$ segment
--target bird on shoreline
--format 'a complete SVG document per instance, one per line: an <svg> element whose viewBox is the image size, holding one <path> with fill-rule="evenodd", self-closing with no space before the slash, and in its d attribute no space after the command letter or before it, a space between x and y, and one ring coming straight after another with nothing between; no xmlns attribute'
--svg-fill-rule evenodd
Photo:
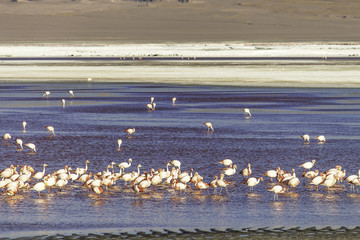
<svg viewBox="0 0 360 240"><path fill-rule="evenodd" d="M51 93L50 91L45 91L43 95L44 96L49 97Z"/></svg>
<svg viewBox="0 0 360 240"><path fill-rule="evenodd" d="M73 90L70 90L68 91L71 96L74 97L75 96Z"/></svg>

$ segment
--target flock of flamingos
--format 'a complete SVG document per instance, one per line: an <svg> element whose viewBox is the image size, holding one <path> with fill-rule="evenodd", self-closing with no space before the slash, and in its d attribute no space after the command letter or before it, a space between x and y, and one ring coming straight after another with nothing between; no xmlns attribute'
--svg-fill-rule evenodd
<svg viewBox="0 0 360 240"><path fill-rule="evenodd" d="M72 168L68 166L50 173L46 171L47 164L43 164L43 170L36 172L30 165L16 166L12 165L0 172L0 188L3 194L12 196L18 194L27 189L36 191L40 197L42 191L62 191L69 184L81 184L83 188L100 195L109 190L116 184L120 184L127 188L131 188L135 195L140 195L144 192L156 191L158 185L171 187L180 194L185 191L186 196L193 189L201 191L204 190L209 194L209 189L213 189L213 194L228 194L227 187L233 183L229 181L232 175L237 173L237 167L230 158L218 162L224 166L219 176L215 176L211 182L205 182L203 177L192 169L189 171L181 171L181 162L178 160L167 161L166 168L157 170L151 169L150 172L141 172L141 164L137 165L137 171L128 171L132 164L132 158L127 161L117 164L113 162L107 166L106 170L94 174L87 169L90 162L86 159L85 166ZM313 185L318 192L318 186L324 186L328 190L337 184L340 184L344 180L351 185L350 190L355 192L355 187L360 185L360 169L357 175L351 175L346 177L346 171L339 165L320 173L319 170L311 170L317 161L313 160L304 163L299 166L305 170L301 177L296 175L293 168L291 172L287 172L278 167L275 169L266 171L262 177L257 178L252 176L251 164L238 172L243 178L242 184L247 185L252 193L254 187L264 180L264 176L268 177L270 187L268 191L274 192L274 201L278 199L278 195L287 191L295 191L295 189L300 183L301 178L303 182L308 177L308 184ZM152 96L150 103L145 105L149 111L155 111L156 104ZM5 133L2 137L5 144L11 144L12 139L10 133ZM51 138L56 137L54 128L51 126L45 126ZM20 152L23 148L23 141L17 138L14 143ZM36 146L32 143L26 143L32 154L37 154ZM213 126L209 121L204 123L209 133L215 131ZM245 118L251 118L250 110L246 108L243 110ZM305 145L310 142L310 136L306 134L302 136ZM135 134L135 128L130 128L123 131L130 135ZM324 144L326 140L324 136L319 136L315 138L320 143ZM118 150L121 146L122 140L118 138ZM49 98L50 92L46 91L43 96ZM23 131L26 132L26 122L23 122ZM69 95L74 96L74 92L70 90ZM63 99L61 104L65 105L65 100ZM171 100L175 104L176 98Z"/></svg>

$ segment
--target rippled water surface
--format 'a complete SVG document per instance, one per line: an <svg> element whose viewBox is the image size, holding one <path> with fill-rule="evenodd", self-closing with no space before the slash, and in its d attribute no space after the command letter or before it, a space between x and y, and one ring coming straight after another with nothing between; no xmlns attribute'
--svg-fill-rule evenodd
<svg viewBox="0 0 360 240"><path fill-rule="evenodd" d="M266 170L274 169L278 166L287 171L294 169L299 177L303 172L299 164L316 159L315 169L323 171L341 164L347 175L356 174L359 168L360 89L313 89L216 87L161 85L144 85L93 83L55 83L51 84L23 83L15 84L0 84L0 134L10 133L13 139L6 145L2 139L0 150L1 157L0 169L4 169L13 164L30 164L36 171L41 171L44 163L48 164L46 174L68 165L73 168L85 166L85 161L90 160L89 171L96 173L104 170L112 162L120 163L132 158L134 163L127 171L135 170L138 164L143 165L142 172L165 167L167 162L174 159L182 161L181 170L188 171L192 168L204 177L204 181L208 182L221 173L221 165L217 162L228 157L238 166L238 171L231 179L227 195L225 190L215 195L212 188L209 194L192 189L187 196L179 195L166 185L160 186L155 193L152 186L140 197L120 181L102 196L91 193L78 182L68 186L62 191L53 188L50 193L42 192L40 197L33 190L26 190L15 196L0 195L0 236L19 231L78 230L125 228L194 228L229 227L324 226L355 226L360 222L360 194L349 192L349 187L344 182L328 193L324 187L320 187L318 193L307 184L307 179L300 178L301 183L294 192L280 195L278 201L274 201L272 192L266 190L272 185L268 178L255 187L253 193L240 182L244 179L238 172L251 162L254 177L260 177ZM37 145L38 153L30 154L30 149L16 150L15 141L16 137ZM156 111L147 111L145 105L150 102L150 96L155 97ZM44 127L50 125L55 128L56 137L51 138ZM324 144L318 144L314 138L318 135L325 135L328 141ZM129 127L137 129L133 137L127 137L123 131ZM300 136L306 133L311 136L311 144L304 144ZM251 108L252 118L245 118L242 111L244 107ZM215 131L209 134L203 122L212 122ZM121 150L117 150L117 138L123 139ZM22 121L27 121L27 132L22 132ZM52 91L49 97L42 96L45 90ZM67 92L72 88L76 97L71 97ZM171 97L177 97L176 105L172 105ZM66 98L66 106L62 107L61 100Z"/></svg>

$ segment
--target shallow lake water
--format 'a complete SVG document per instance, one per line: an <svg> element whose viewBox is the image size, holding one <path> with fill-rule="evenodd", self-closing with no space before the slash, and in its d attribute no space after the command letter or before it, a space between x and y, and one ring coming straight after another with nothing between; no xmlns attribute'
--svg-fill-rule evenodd
<svg viewBox="0 0 360 240"><path fill-rule="evenodd" d="M26 189L16 196L0 195L0 237L20 232L75 231L92 231L96 229L157 228L235 228L333 226L356 226L360 221L360 194L350 192L350 187L343 182L329 192L320 185L318 193L301 175L305 170L298 165L316 159L314 168L321 172L340 164L348 175L357 174L359 167L360 89L257 88L101 83L0 83L0 134L10 133L12 138L8 144L1 140L0 155L0 171L12 165L31 165L36 172L41 171L44 163L48 164L45 173L51 173L67 165L73 169L85 166L85 161L90 160L89 171L93 173L104 171L111 162L120 163L132 158L132 166L125 171L136 171L138 163L143 166L142 171L166 167L167 162L176 159L181 160L181 171L193 169L204 177L206 183L222 172L222 166L217 162L229 157L238 167L236 174L231 177L228 192L199 191L192 188L188 193L180 195L167 185L159 186L155 194L152 186L138 197L121 181L100 196L90 192L79 183L69 184L61 191L55 188L49 193L45 190L39 197L36 191ZM241 183L245 178L238 173L250 163L255 177L260 177L265 171L279 167L290 172L293 167L301 181L293 193L280 194L279 200L274 201L273 193L266 190L273 185L267 177L250 193L249 188ZM38 151L33 155L27 147L20 151L16 149L15 138L20 138L26 143L34 143ZM148 111L145 106L153 95L156 105L156 111ZM56 137L51 137L45 128L48 124L55 128ZM319 135L326 135L327 143L319 144L314 138ZM300 136L306 133L311 136L310 144L304 144ZM203 122L212 122L215 132L209 133ZM130 138L123 131L128 128L135 128L136 132ZM252 113L252 118L245 118L242 108L249 108ZM123 141L120 152L116 143L119 138ZM26 132L22 128L22 121L27 121ZM47 90L52 92L47 98L42 94ZM76 96L71 97L68 92L71 88ZM174 106L171 101L172 97L178 98ZM62 106L61 99L66 99L66 106ZM29 185L36 184L34 179Z"/></svg>

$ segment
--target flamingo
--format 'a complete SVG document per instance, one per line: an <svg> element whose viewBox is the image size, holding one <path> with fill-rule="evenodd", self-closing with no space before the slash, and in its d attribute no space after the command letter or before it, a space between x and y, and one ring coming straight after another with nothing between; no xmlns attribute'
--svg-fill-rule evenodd
<svg viewBox="0 0 360 240"><path fill-rule="evenodd" d="M217 186L218 176L214 176L214 180L210 182L210 187L213 187L214 189L214 194L216 194L216 189L218 185Z"/></svg>
<svg viewBox="0 0 360 240"><path fill-rule="evenodd" d="M208 128L208 132L210 132L211 129L211 132L214 132L214 129L212 123L208 122L204 122L203 124Z"/></svg>
<svg viewBox="0 0 360 240"><path fill-rule="evenodd" d="M267 176L270 177L270 181L272 182L274 177L275 178L276 178L278 174L278 170L281 168L279 167L278 166L276 170L269 170L264 173L263 176Z"/></svg>
<svg viewBox="0 0 360 240"><path fill-rule="evenodd" d="M335 175L331 174L332 175L328 175L325 179L320 185L327 187L328 193L331 186L332 188L335 184L337 179L336 179Z"/></svg>
<svg viewBox="0 0 360 240"><path fill-rule="evenodd" d="M35 184L31 189L31 190L35 190L39 193L38 194L40 198L40 192L46 189L46 183L44 182L39 182Z"/></svg>
<svg viewBox="0 0 360 240"><path fill-rule="evenodd" d="M9 133L5 133L2 137L4 139L4 143L8 143L8 139L9 141L11 139L11 135Z"/></svg>
<svg viewBox="0 0 360 240"><path fill-rule="evenodd" d="M20 139L16 139L16 142L19 146L21 151L23 148L23 141Z"/></svg>
<svg viewBox="0 0 360 240"><path fill-rule="evenodd" d="M318 185L320 185L325 179L325 174L321 173L319 173L321 174L315 177L311 180L310 180L309 184L317 186L316 187L316 191L318 191Z"/></svg>
<svg viewBox="0 0 360 240"><path fill-rule="evenodd" d="M296 177L294 177L288 181L288 185L289 185L291 189L292 186L294 193L295 191L295 187L299 185L300 184L300 180Z"/></svg>
<svg viewBox="0 0 360 240"><path fill-rule="evenodd" d="M312 179L317 176L318 176L319 172L320 171L317 170L313 171L309 171L303 174L302 176L307 178Z"/></svg>
<svg viewBox="0 0 360 240"><path fill-rule="evenodd" d="M123 132L127 132L127 135L133 135L131 134L135 133L135 128L129 128L127 129Z"/></svg>
<svg viewBox="0 0 360 240"><path fill-rule="evenodd" d="M35 144L31 143L28 143L24 145L30 148L32 153L33 153L37 152Z"/></svg>
<svg viewBox="0 0 360 240"><path fill-rule="evenodd" d="M222 174L224 173L220 174L220 179L218 179L216 183L218 187L219 185L220 187L220 193L218 194L222 194L221 193L223 186L226 190L227 195L228 194L227 187L229 184L228 182L224 180L224 174Z"/></svg>
<svg viewBox="0 0 360 240"><path fill-rule="evenodd" d="M310 136L307 134L302 135L301 137L304 141L304 143L309 143L310 141Z"/></svg>
<svg viewBox="0 0 360 240"><path fill-rule="evenodd" d="M223 173L229 177L230 176L234 175L236 173L237 165L233 165L232 167L227 168L223 170Z"/></svg>
<svg viewBox="0 0 360 240"><path fill-rule="evenodd" d="M136 184L134 185L133 185L132 189L136 192L134 193L144 192L144 189L140 186Z"/></svg>
<svg viewBox="0 0 360 240"><path fill-rule="evenodd" d="M219 163L229 167L231 167L233 163L231 159L225 159L220 161L219 162Z"/></svg>
<svg viewBox="0 0 360 240"><path fill-rule="evenodd" d="M54 127L50 126L46 126L45 128L47 129L50 135L50 137L53 136L55 137Z"/></svg>
<svg viewBox="0 0 360 240"><path fill-rule="evenodd" d="M45 173L45 167L49 165L45 164L43 164L43 171L42 172L38 172L33 175L33 179L34 178L38 180L42 179L44 177Z"/></svg>
<svg viewBox="0 0 360 240"><path fill-rule="evenodd" d="M149 180L149 175L147 172L145 175L145 179L141 181L138 185L143 189L150 187L152 183L150 179Z"/></svg>
<svg viewBox="0 0 360 240"><path fill-rule="evenodd" d="M90 161L88 160L86 160L85 164L85 168L77 168L75 171L75 173L79 173L77 174L82 175L86 173L88 169L88 164L90 164Z"/></svg>
<svg viewBox="0 0 360 240"><path fill-rule="evenodd" d="M123 162L118 165L119 168L125 168L123 169L128 168L130 167L133 160L130 158L129 157L128 162Z"/></svg>
<svg viewBox="0 0 360 240"><path fill-rule="evenodd" d="M195 188L199 189L200 190L204 190L206 189L208 194L209 194L209 190L207 189L211 186L209 184L202 181L197 182L195 184Z"/></svg>
<svg viewBox="0 0 360 240"><path fill-rule="evenodd" d="M146 105L147 109L151 111L155 109L153 109L153 104L149 103L147 104Z"/></svg>
<svg viewBox="0 0 360 240"><path fill-rule="evenodd" d="M120 150L120 147L122 143L122 141L123 140L119 139L117 141L118 146L118 150Z"/></svg>
<svg viewBox="0 0 360 240"><path fill-rule="evenodd" d="M304 173L305 171L306 170L310 170L314 165L316 161L314 158L311 162L306 162L300 165L299 167L303 167L304 169Z"/></svg>
<svg viewBox="0 0 360 240"><path fill-rule="evenodd" d="M326 142L326 138L322 135L318 136L314 139L316 139L321 143Z"/></svg>
<svg viewBox="0 0 360 240"><path fill-rule="evenodd" d="M71 96L74 97L74 93L73 90L70 90L68 91Z"/></svg>
<svg viewBox="0 0 360 240"><path fill-rule="evenodd" d="M156 186L160 184L162 181L162 179L159 172L158 174L154 174L151 179L151 185L155 186L154 187L154 191L156 192Z"/></svg>
<svg viewBox="0 0 360 240"><path fill-rule="evenodd" d="M191 188L190 186L184 183L178 181L178 180L175 179L171 182L173 183L173 187L175 191L179 191L179 196L181 196L181 191L186 191L186 190Z"/></svg>
<svg viewBox="0 0 360 240"><path fill-rule="evenodd" d="M9 178L14 174L15 170L15 166L13 165L12 165L8 168L7 168L0 172L0 177L1 175L2 180L4 180L4 178Z"/></svg>
<svg viewBox="0 0 360 240"><path fill-rule="evenodd" d="M281 185L276 185L271 188L267 190L270 191L274 192L274 202L277 198L278 201L278 194L281 193L285 192L285 187Z"/></svg>
<svg viewBox="0 0 360 240"><path fill-rule="evenodd" d="M169 163L175 167L177 167L180 171L181 163L179 160L174 160L167 162Z"/></svg>
<svg viewBox="0 0 360 240"><path fill-rule="evenodd" d="M91 188L94 193L98 195L105 193L104 192L104 191L101 187L97 186Z"/></svg>
<svg viewBox="0 0 360 240"><path fill-rule="evenodd" d="M242 109L245 115L249 115L247 116L250 117L252 116L249 109L247 108L243 108L245 109Z"/></svg>
<svg viewBox="0 0 360 240"><path fill-rule="evenodd" d="M25 133L26 132L26 128L27 122L25 121L22 122L23 128L23 132Z"/></svg>
<svg viewBox="0 0 360 240"><path fill-rule="evenodd" d="M253 192L253 187L260 183L260 181L263 181L263 178L261 177L257 179L255 177L251 177L249 178L244 180L242 183L250 187L250 192Z"/></svg>
<svg viewBox="0 0 360 240"><path fill-rule="evenodd" d="M251 165L252 164L248 163L248 167L241 170L240 173L241 174L245 177L249 177L247 176L251 175L252 171L251 169Z"/></svg>

